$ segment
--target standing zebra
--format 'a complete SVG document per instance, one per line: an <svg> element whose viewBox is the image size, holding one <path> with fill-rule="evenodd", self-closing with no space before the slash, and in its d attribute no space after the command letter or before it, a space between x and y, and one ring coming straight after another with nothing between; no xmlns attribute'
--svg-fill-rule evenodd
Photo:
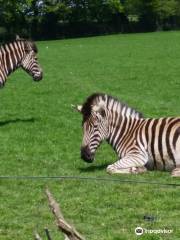
<svg viewBox="0 0 180 240"><path fill-rule="evenodd" d="M174 118L170 117L166 118L153 119L145 118L138 112L132 108L112 97L105 94L93 94L87 98L83 105L76 106L77 110L82 113L83 119L82 125L84 133L81 150L81 158L87 162L93 162L96 149L104 139L113 147L118 154L119 160L107 167L107 172L112 174L115 173L140 173L149 170L157 169L158 170L172 171L172 176L180 176L180 117Z"/></svg>
<svg viewBox="0 0 180 240"><path fill-rule="evenodd" d="M28 40L22 39L21 39L17 36L15 41L10 43L5 44L0 47L0 87L3 87L8 76L8 75L16 69L20 67L22 67L28 74L32 76L35 81L38 81L42 79L42 70L39 64L38 63L36 55L38 51L36 46L34 42Z"/></svg>

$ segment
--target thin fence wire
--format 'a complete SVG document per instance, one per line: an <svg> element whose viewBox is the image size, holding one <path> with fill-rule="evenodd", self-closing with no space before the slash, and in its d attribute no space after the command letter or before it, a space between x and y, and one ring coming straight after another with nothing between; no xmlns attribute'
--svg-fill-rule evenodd
<svg viewBox="0 0 180 240"><path fill-rule="evenodd" d="M99 181L104 182L102 181L109 182L132 184L141 184L156 185L164 187L168 186L171 187L180 187L180 183L167 183L151 181L129 180L125 179L127 180L116 178L97 177L93 177L75 176L0 176L0 180L39 180L71 180L84 181L82 180L89 181Z"/></svg>

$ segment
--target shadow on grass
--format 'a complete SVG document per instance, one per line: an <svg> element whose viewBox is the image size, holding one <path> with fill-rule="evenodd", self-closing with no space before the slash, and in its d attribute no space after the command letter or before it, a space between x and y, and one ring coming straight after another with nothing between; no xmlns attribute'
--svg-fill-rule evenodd
<svg viewBox="0 0 180 240"><path fill-rule="evenodd" d="M21 123L31 122L32 123L36 121L38 119L32 118L22 119L18 118L16 119L7 120L3 121L0 121L0 127L6 125L13 123L14 123L23 122Z"/></svg>
<svg viewBox="0 0 180 240"><path fill-rule="evenodd" d="M107 167L110 163L104 163L106 164L98 165L93 165L86 167L81 167L78 169L82 172L91 172L100 171L106 169Z"/></svg>

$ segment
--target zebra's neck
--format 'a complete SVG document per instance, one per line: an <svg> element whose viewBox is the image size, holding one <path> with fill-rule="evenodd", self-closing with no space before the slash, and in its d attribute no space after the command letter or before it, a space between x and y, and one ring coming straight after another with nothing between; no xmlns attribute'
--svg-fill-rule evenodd
<svg viewBox="0 0 180 240"><path fill-rule="evenodd" d="M4 81L8 75L20 66L20 62L21 62L23 57L25 53L24 49L23 42L19 41L14 41L14 42L7 44L4 45L0 47L0 61L1 65L0 70L0 79L1 77Z"/></svg>
<svg viewBox="0 0 180 240"><path fill-rule="evenodd" d="M122 153L124 149L123 142L125 141L121 141L126 137L132 138L137 122L138 123L140 118L142 118L142 115L134 109L130 107L125 104L118 101L116 99L110 98L111 99L107 99L106 104L107 113L108 117L108 127L109 125L108 133L109 131L107 140L112 146L118 154L119 156L123 154Z"/></svg>

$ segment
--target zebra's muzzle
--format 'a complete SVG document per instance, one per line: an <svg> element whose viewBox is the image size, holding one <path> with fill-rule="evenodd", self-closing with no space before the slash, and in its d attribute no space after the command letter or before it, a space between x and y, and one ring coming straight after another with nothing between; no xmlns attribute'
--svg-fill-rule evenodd
<svg viewBox="0 0 180 240"><path fill-rule="evenodd" d="M35 74L33 77L34 81L38 81L42 80L43 76L43 73L39 73L41 74Z"/></svg>
<svg viewBox="0 0 180 240"><path fill-rule="evenodd" d="M86 147L81 147L81 159L82 159L87 162L90 163L92 163L94 159L94 154L92 154L88 146L84 146Z"/></svg>

